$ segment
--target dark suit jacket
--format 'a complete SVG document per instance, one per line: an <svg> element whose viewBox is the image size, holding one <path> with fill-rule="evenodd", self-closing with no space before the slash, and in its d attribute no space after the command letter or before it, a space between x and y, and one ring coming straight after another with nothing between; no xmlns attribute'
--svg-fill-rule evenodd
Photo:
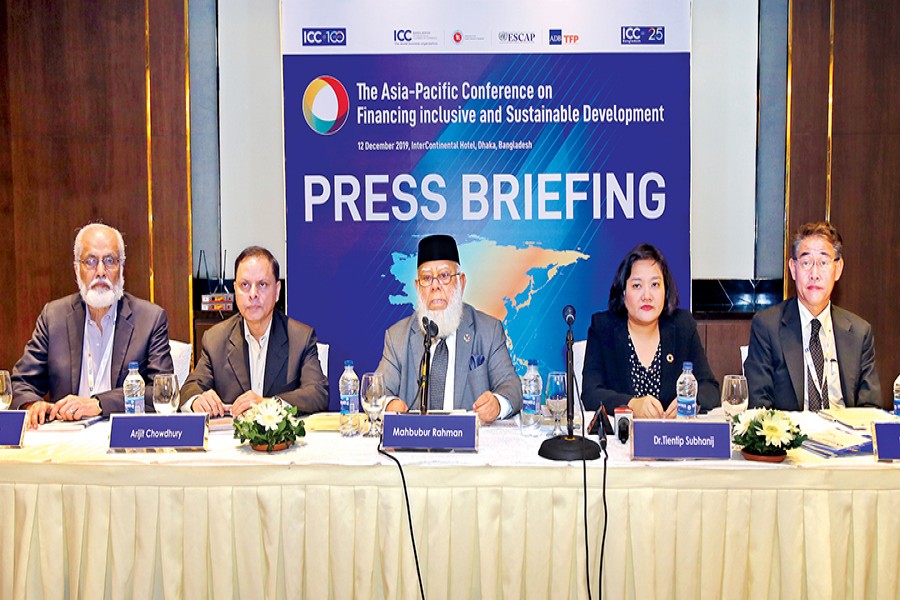
<svg viewBox="0 0 900 600"><path fill-rule="evenodd" d="M586 409L597 410L603 404L610 415L616 406L625 406L635 396L632 386L629 358L627 317L619 317L608 311L593 314L588 334L583 373L584 391L582 395ZM661 355L660 402L665 410L676 395L676 382L682 371L683 361L693 362L693 372L698 381L698 404L701 409L709 410L720 405L719 385L710 368L698 334L695 320L689 312L679 309L671 316L662 315L659 320Z"/></svg>
<svg viewBox="0 0 900 600"><path fill-rule="evenodd" d="M748 382L751 407L770 407L783 410L802 410L804 397L804 366L802 332L798 301L795 297L757 314L752 320L749 350L744 369ZM875 363L874 340L870 324L857 316L832 304L831 313L842 393L846 407L865 406L881 406L881 389Z"/></svg>
<svg viewBox="0 0 900 600"><path fill-rule="evenodd" d="M521 409L522 399L521 383L511 361L502 324L496 319L464 303L462 320L456 334L454 386L454 408L471 410L475 400L485 391L503 395L510 403L514 414ZM384 374L385 386L388 392L404 400L410 408L417 407L418 376L421 361L424 354L423 336L415 314L396 323L386 331L383 355L377 370ZM472 370L470 362L471 357L484 357L484 362Z"/></svg>
<svg viewBox="0 0 900 600"><path fill-rule="evenodd" d="M54 403L68 395L78 393L81 373L86 308L79 293L47 303L37 320L34 332L12 374L14 396L12 408L43 399L49 394L49 401ZM118 302L116 324L110 367L112 390L94 395L100 400L103 416L124 411L124 395L122 387L128 372L128 363L135 360L139 363L140 372L146 382L145 409L152 413L152 383L154 375L174 372L169 343L166 311L156 305L137 298L126 292Z"/></svg>
<svg viewBox="0 0 900 600"><path fill-rule="evenodd" d="M267 351L263 390L263 397L278 396L304 413L312 413L328 409L328 383L322 372L318 358L316 333L312 328L288 317L276 309L273 315ZM181 402L186 403L194 396L213 388L224 404L231 404L242 394L251 389L248 346L244 338L243 319L239 313L207 330L203 337L201 357L181 389Z"/></svg>

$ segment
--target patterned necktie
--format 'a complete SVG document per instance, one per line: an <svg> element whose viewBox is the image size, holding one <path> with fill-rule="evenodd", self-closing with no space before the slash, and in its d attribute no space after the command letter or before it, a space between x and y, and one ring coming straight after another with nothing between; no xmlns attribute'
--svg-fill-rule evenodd
<svg viewBox="0 0 900 600"><path fill-rule="evenodd" d="M829 408L828 395L827 380L824 376L824 356L819 334L821 326L820 320L814 318L811 322L811 333L809 345L809 350L816 373L816 378L815 380L807 365L809 409L814 412L816 412L823 408ZM817 381L821 382L821 396L814 382Z"/></svg>
<svg viewBox="0 0 900 600"><path fill-rule="evenodd" d="M429 410L442 410L444 405L444 396L449 358L449 354L445 338L441 338L436 347L430 370L429 395L429 399L428 406Z"/></svg>

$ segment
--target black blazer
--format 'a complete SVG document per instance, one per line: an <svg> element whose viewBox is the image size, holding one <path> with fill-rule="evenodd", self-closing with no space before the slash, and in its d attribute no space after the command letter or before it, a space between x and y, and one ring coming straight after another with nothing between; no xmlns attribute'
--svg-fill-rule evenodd
<svg viewBox="0 0 900 600"><path fill-rule="evenodd" d="M34 332L12 373L13 397L12 409L17 409L25 404L45 399L49 394L49 401L55 403L70 394L78 394L81 375L84 331L86 308L80 294L76 293L47 303L37 320ZM128 363L136 360L139 364L139 370L145 381L145 404L147 412L152 412L153 379L155 375L174 372L169 343L167 315L162 308L125 292L118 302L110 369L112 389L95 395L100 401L103 416L124 412L124 380L128 374Z"/></svg>
<svg viewBox="0 0 900 600"><path fill-rule="evenodd" d="M625 406L635 396L632 386L629 359L627 317L619 317L607 310L593 315L588 335L583 373L583 401L587 409L598 410L602 402L610 415L616 406ZM676 382L682 371L683 361L693 362L693 372L698 381L698 404L700 409L709 410L720 405L719 385L710 368L698 334L695 320L689 312L679 309L671 316L662 315L659 320L661 356L660 402L665 410L676 395Z"/></svg>
<svg viewBox="0 0 900 600"><path fill-rule="evenodd" d="M768 407L784 410L803 410L804 400L804 365L801 321L797 298L792 298L755 315L752 322L748 356L744 366L749 388L751 407ZM841 385L845 406L849 407L866 406L881 407L881 390L878 374L875 368L875 353L872 329L869 323L852 313L832 304L831 313Z"/></svg>
<svg viewBox="0 0 900 600"><path fill-rule="evenodd" d="M328 383L322 371L318 358L316 333L311 327L293 319L276 310L273 314L264 375L263 396L268 397L277 395L286 402L298 408L300 413L313 413L328 410ZM183 405L196 395L213 388L224 404L230 405L251 386L248 346L244 338L242 317L239 313L207 330L202 339L202 352L197 364L181 388L181 401Z"/></svg>

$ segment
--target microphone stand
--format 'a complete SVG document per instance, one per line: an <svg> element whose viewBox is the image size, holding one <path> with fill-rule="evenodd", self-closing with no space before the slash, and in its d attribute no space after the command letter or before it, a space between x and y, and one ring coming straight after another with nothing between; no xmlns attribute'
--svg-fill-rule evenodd
<svg viewBox="0 0 900 600"><path fill-rule="evenodd" d="M428 404L430 380L430 361L432 343L431 328L430 322L423 322L424 330L424 353L420 367L419 386L420 414L425 415L428 410ZM427 320L427 318L422 319Z"/></svg>
<svg viewBox="0 0 900 600"><path fill-rule="evenodd" d="M571 323L568 323L568 330L566 338L567 400L567 433L550 438L544 441L539 450L539 456L552 460L568 461L581 460L594 460L600 458L601 452L599 444L574 433L574 354L573 347L574 341Z"/></svg>

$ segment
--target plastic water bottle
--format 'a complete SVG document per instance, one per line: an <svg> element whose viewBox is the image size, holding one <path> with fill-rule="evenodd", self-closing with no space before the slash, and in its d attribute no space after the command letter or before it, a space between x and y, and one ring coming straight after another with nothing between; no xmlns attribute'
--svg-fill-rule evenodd
<svg viewBox="0 0 900 600"><path fill-rule="evenodd" d="M541 405L543 382L537 367L537 360L531 359L527 361L527 369L522 381L523 403L520 419L520 427L522 435L533 437L539 436L541 432L542 416L542 409Z"/></svg>
<svg viewBox="0 0 900 600"><path fill-rule="evenodd" d="M692 371L693 367L691 362L685 361L683 364L683 372L679 377L676 384L677 402L677 418L695 418L697 415L697 396L698 386L697 381Z"/></svg>
<svg viewBox="0 0 900 600"><path fill-rule="evenodd" d="M894 381L893 387L894 409L894 414L900 417L900 374Z"/></svg>
<svg viewBox="0 0 900 600"><path fill-rule="evenodd" d="M128 364L129 372L123 384L124 391L125 411L126 414L141 414L145 412L145 383L143 378L139 372L139 366L138 362L133 361Z"/></svg>
<svg viewBox="0 0 900 600"><path fill-rule="evenodd" d="M353 361L347 359L344 363L344 371L339 381L340 399L341 408L340 417L340 431L342 436L356 436L359 432L359 380L353 368Z"/></svg>

